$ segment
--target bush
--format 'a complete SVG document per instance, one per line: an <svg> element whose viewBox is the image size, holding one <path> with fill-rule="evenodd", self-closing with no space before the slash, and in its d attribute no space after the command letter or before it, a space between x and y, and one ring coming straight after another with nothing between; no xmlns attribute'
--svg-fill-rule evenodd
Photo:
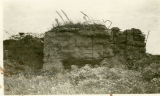
<svg viewBox="0 0 160 96"><path fill-rule="evenodd" d="M32 35L23 35L25 36L21 37L17 40L16 40L13 38L8 40L4 40L3 42L4 52L3 50L4 54L4 60L14 61L18 63L19 62L23 62L25 66L26 65L27 65L36 69L38 69L42 68L43 64L43 44L44 44L42 40L44 39L42 37L41 39Z"/></svg>
<svg viewBox="0 0 160 96"><path fill-rule="evenodd" d="M158 78L159 77L160 79L160 64L153 63L143 69L142 74L142 75L144 79L145 80L149 81L153 79L154 78Z"/></svg>
<svg viewBox="0 0 160 96"><path fill-rule="evenodd" d="M146 83L145 89L145 93L159 93L160 89L160 78L153 78L150 82Z"/></svg>

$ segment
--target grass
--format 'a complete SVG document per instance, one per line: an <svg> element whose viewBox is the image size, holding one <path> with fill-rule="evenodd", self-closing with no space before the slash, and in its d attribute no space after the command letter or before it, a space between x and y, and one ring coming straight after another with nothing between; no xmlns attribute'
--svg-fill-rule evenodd
<svg viewBox="0 0 160 96"><path fill-rule="evenodd" d="M76 70L68 71L66 70L63 72L55 74L51 74L41 73L41 75L35 75L31 74L25 75L14 75L11 77L5 77L5 82L4 80L5 88L5 95L21 95L19 94L28 95L37 95L41 94L45 95L54 94L110 94L110 93L114 94L118 93L119 94L123 93L124 94L135 93L133 94L140 93L160 93L160 87L157 85L160 85L160 78L155 78L153 79L149 82L144 80L142 77L141 73L138 71L130 70L126 70L118 68L109 68L101 66L102 67L99 66L92 68L88 66L85 66L81 68ZM155 89L153 91L152 87L153 88Z"/></svg>

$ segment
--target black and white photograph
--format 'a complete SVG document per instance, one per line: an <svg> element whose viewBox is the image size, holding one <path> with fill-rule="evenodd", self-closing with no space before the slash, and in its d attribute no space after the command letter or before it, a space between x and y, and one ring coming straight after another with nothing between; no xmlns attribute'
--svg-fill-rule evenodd
<svg viewBox="0 0 160 96"><path fill-rule="evenodd" d="M4 95L66 95L99 94L108 94L105 96L119 96L115 94L160 94L160 0L1 0L2 2L2 31L1 29L2 37L1 55L2 59L0 69L2 77L3 83L0 87L3 91Z"/></svg>

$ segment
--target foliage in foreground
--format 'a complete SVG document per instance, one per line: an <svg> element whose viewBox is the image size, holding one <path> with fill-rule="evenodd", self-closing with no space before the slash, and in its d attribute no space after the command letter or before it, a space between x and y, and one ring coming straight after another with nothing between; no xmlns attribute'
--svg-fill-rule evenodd
<svg viewBox="0 0 160 96"><path fill-rule="evenodd" d="M6 95L11 94L21 94L26 95L26 94L30 95L41 94L106 94L113 93L111 94L120 93L118 94L123 93L123 94L128 93L160 93L160 78L154 78L150 81L144 81L139 71L127 70L116 68L98 67L92 68L88 66L85 66L80 69L78 69L70 71L65 70L64 72L56 74L57 75L49 73L51 74L42 73L42 74L38 76L39 75L15 75L11 77L6 77L4 82L5 86L5 93Z"/></svg>

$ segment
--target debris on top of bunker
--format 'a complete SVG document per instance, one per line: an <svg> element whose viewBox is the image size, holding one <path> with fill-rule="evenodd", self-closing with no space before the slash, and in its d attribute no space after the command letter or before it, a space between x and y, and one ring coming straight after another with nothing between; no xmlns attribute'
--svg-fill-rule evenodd
<svg viewBox="0 0 160 96"><path fill-rule="evenodd" d="M57 26L48 31L49 32L77 32L81 30L93 30L91 31L100 30L107 30L108 29L105 25L101 24L94 23L92 24L83 23L85 24L78 23L74 23L76 24L66 24L59 26Z"/></svg>
<svg viewBox="0 0 160 96"><path fill-rule="evenodd" d="M81 23L80 22L76 23L73 23L68 17L66 13L63 12L65 11L62 11L65 16L66 16L67 20L70 20L68 21L64 21L63 17L56 11L60 18L62 19L63 23L60 23L58 19L56 18L55 20L57 24L53 25L53 28L47 32L77 32L81 30L89 30L93 31L98 30L106 30L108 29L105 25L106 22L103 22L99 20L91 20L84 12L80 11L84 16L83 19L85 19L85 22ZM111 24L110 25L111 27Z"/></svg>

